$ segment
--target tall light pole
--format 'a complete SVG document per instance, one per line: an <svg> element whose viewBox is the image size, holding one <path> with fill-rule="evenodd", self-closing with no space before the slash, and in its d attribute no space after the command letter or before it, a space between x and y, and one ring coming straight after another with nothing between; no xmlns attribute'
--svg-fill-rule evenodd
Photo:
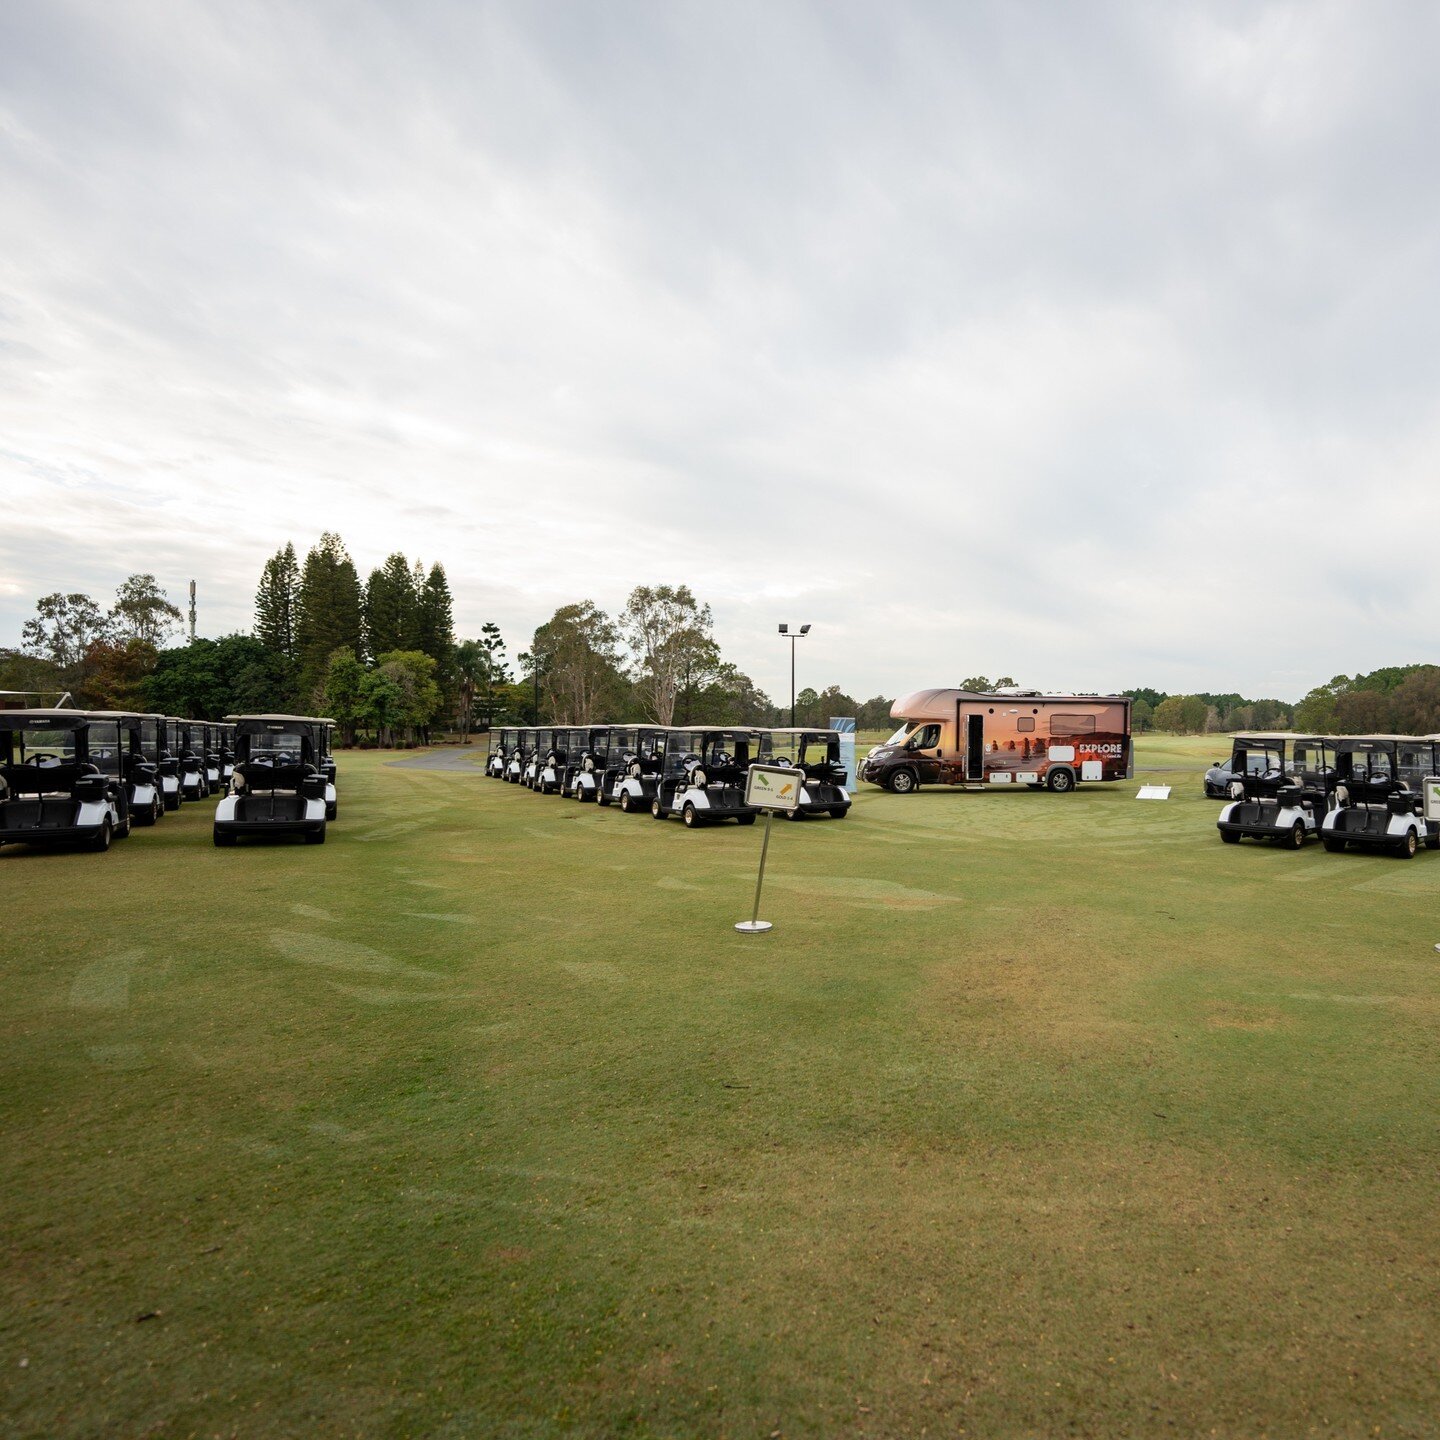
<svg viewBox="0 0 1440 1440"><path fill-rule="evenodd" d="M792 632L787 623L780 623L778 629L781 636L790 640L792 648L790 725L793 730L796 726L795 685L795 643L798 639L807 637L812 625L807 623L800 626L796 632Z"/></svg>

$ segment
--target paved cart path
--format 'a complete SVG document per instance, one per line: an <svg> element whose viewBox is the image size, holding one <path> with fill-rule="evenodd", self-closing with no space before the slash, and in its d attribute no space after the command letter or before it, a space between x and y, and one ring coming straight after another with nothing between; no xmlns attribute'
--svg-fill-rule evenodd
<svg viewBox="0 0 1440 1440"><path fill-rule="evenodd" d="M484 778L485 751L468 747L430 751L403 759L386 762L396 768L413 768L459 772Z"/></svg>

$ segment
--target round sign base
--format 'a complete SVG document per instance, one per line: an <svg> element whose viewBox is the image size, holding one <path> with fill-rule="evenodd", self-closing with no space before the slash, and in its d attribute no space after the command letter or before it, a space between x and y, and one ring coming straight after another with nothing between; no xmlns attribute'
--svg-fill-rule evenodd
<svg viewBox="0 0 1440 1440"><path fill-rule="evenodd" d="M754 920L746 922L738 922L734 928L742 934L757 934L766 932L772 929L772 922L761 920Z"/></svg>

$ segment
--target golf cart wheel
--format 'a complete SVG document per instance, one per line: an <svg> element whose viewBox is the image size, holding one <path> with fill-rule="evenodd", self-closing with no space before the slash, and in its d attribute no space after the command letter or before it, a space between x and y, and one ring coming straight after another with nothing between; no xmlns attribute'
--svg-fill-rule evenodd
<svg viewBox="0 0 1440 1440"><path fill-rule="evenodd" d="M631 793L627 790L623 790L619 798L619 806L622 812L627 814L631 813L632 808L631 799Z"/></svg>
<svg viewBox="0 0 1440 1440"><path fill-rule="evenodd" d="M130 837L132 826L132 818L128 811L123 821L117 825L114 831L114 837L117 839L124 839Z"/></svg>
<svg viewBox="0 0 1440 1440"><path fill-rule="evenodd" d="M152 803L152 808L151 812L152 816L150 823L153 824L158 823L165 813L165 808L163 800L158 794Z"/></svg>
<svg viewBox="0 0 1440 1440"><path fill-rule="evenodd" d="M181 801L178 795L173 797L167 796L164 801L164 809L168 812L173 812L179 809Z"/></svg>
<svg viewBox="0 0 1440 1440"><path fill-rule="evenodd" d="M1424 843L1426 848L1432 850L1440 849L1440 835L1432 835L1427 833Z"/></svg>
<svg viewBox="0 0 1440 1440"><path fill-rule="evenodd" d="M1292 827L1288 837L1288 848L1299 850L1303 847L1306 836L1306 831L1303 822L1297 820Z"/></svg>
<svg viewBox="0 0 1440 1440"><path fill-rule="evenodd" d="M890 777L889 787L893 794L910 794L918 790L919 786L918 780L914 772L909 770L898 770Z"/></svg>
<svg viewBox="0 0 1440 1440"><path fill-rule="evenodd" d="M1047 773L1046 786L1054 793L1067 793L1076 788L1073 773L1066 769L1059 769Z"/></svg>
<svg viewBox="0 0 1440 1440"><path fill-rule="evenodd" d="M1238 844L1241 838L1239 834L1222 830L1220 833L1221 841L1227 844Z"/></svg>
<svg viewBox="0 0 1440 1440"><path fill-rule="evenodd" d="M304 832L304 842L309 845L324 845L326 838L326 830L322 824L321 828Z"/></svg>
<svg viewBox="0 0 1440 1440"><path fill-rule="evenodd" d="M849 815L848 807L840 806L830 808L829 814L832 819L839 820L844 820Z"/></svg>
<svg viewBox="0 0 1440 1440"><path fill-rule="evenodd" d="M338 809L338 802L334 805L327 805L325 817L328 822L337 819Z"/></svg>
<svg viewBox="0 0 1440 1440"><path fill-rule="evenodd" d="M657 796L651 803L651 808L650 812L652 817L657 820L663 820L665 816L660 800Z"/></svg>
<svg viewBox="0 0 1440 1440"><path fill-rule="evenodd" d="M1322 843L1325 850L1330 853L1343 853L1346 847L1346 841L1342 838L1338 838L1331 836L1322 836Z"/></svg>
<svg viewBox="0 0 1440 1440"><path fill-rule="evenodd" d="M234 847L238 838L233 834L216 830L213 833L213 843L215 847L220 848Z"/></svg>
<svg viewBox="0 0 1440 1440"><path fill-rule="evenodd" d="M693 804L688 802L683 806L682 817L684 825L688 828L695 829L701 822L701 818Z"/></svg>
<svg viewBox="0 0 1440 1440"><path fill-rule="evenodd" d="M786 818L792 822L801 821L807 818L805 812L799 806L786 813Z"/></svg>
<svg viewBox="0 0 1440 1440"><path fill-rule="evenodd" d="M602 788L597 788L595 799L598 806L603 808L608 807L611 803L611 798Z"/></svg>
<svg viewBox="0 0 1440 1440"><path fill-rule="evenodd" d="M746 826L753 825L756 821L757 816L753 813L744 813L736 817L738 824Z"/></svg>
<svg viewBox="0 0 1440 1440"><path fill-rule="evenodd" d="M1419 850L1419 841L1414 828L1407 831L1397 850L1398 857L1405 859L1412 859Z"/></svg>
<svg viewBox="0 0 1440 1440"><path fill-rule="evenodd" d="M110 847L113 833L110 819L107 815L102 822L99 832L90 843L90 849L99 852L107 851Z"/></svg>

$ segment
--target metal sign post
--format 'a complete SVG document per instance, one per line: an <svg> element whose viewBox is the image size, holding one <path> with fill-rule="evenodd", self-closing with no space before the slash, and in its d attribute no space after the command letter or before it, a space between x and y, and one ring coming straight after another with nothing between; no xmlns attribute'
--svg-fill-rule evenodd
<svg viewBox="0 0 1440 1440"><path fill-rule="evenodd" d="M752 765L747 772L745 795L745 803L753 808L764 810L766 821L751 920L736 923L735 929L744 935L764 933L773 928L771 922L758 918L759 907L767 856L771 822L775 811L793 812L800 804L802 772L788 767Z"/></svg>

